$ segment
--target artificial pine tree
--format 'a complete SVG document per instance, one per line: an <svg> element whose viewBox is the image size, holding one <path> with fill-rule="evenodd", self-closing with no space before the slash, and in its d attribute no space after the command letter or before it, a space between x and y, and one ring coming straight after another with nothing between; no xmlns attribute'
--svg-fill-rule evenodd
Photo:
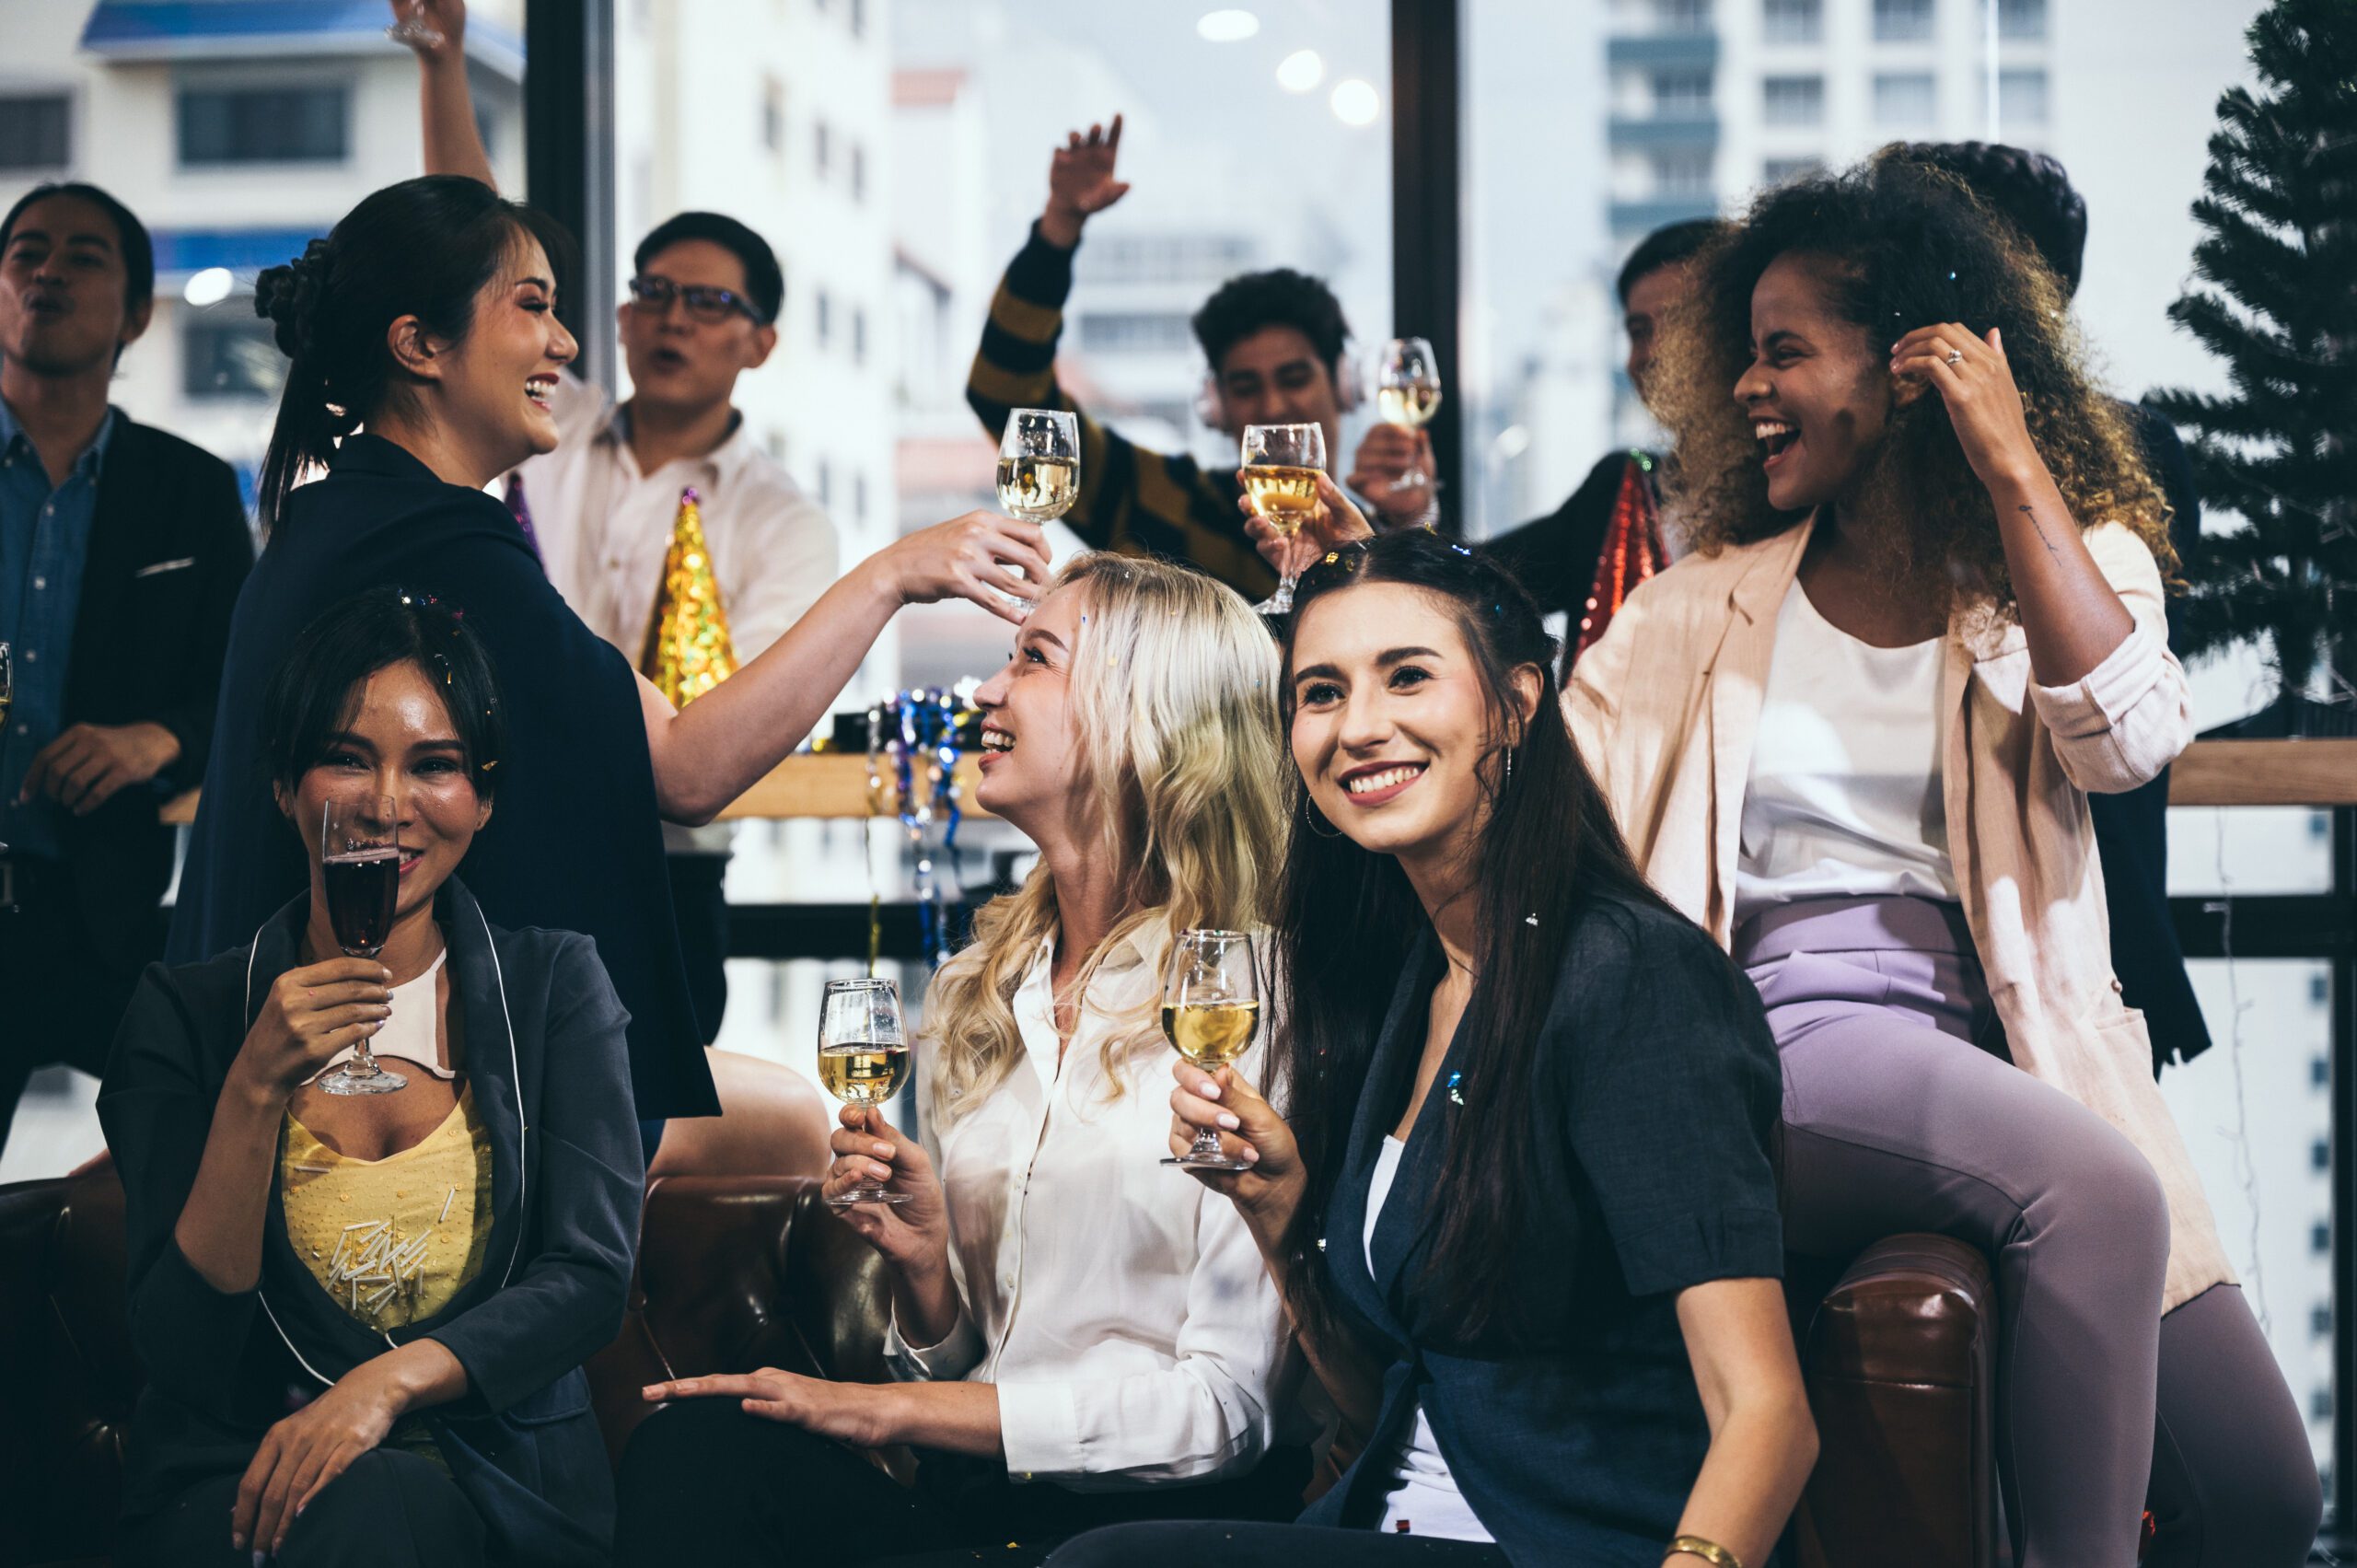
<svg viewBox="0 0 2357 1568"><path fill-rule="evenodd" d="M2248 30L2260 91L2234 87L2221 97L2203 194L2191 209L2206 233L2193 253L2198 284L2170 307L2170 317L2225 363L2233 390L2220 397L2172 389L2148 399L2188 435L2205 511L2239 517L2244 527L2204 536L2189 562L2182 651L2193 656L2264 635L2281 682L2273 703L2232 729L2235 734L2347 734L2357 728L2357 0L2275 0Z"/></svg>

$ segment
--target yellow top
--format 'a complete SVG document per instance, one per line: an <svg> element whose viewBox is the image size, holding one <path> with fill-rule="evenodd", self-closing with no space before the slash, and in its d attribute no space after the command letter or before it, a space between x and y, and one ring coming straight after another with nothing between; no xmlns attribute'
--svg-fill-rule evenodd
<svg viewBox="0 0 2357 1568"><path fill-rule="evenodd" d="M419 1143L377 1162L346 1156L326 1146L288 1110L282 1130L280 1158L284 1214L289 1240L326 1292L365 1328L379 1332L429 1318L447 1306L482 1268L492 1227L493 1156L490 1134L476 1109L469 1087L442 1123Z"/></svg>

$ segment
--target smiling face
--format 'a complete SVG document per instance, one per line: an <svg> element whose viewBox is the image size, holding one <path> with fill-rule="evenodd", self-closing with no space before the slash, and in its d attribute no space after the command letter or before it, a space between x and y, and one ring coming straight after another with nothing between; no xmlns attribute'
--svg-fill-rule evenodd
<svg viewBox="0 0 2357 1568"><path fill-rule="evenodd" d="M1866 472L1886 432L1894 403L1887 353L1878 353L1866 330L1836 313L1831 297L1834 274L1823 258L1788 252L1768 266L1754 287L1751 304L1751 362L1735 384L1734 396L1750 419L1763 457L1770 503L1782 512L1806 508L1840 497Z"/></svg>
<svg viewBox="0 0 2357 1568"><path fill-rule="evenodd" d="M1482 668L1464 638L1450 600L1427 589L1378 581L1319 595L1301 614L1291 645L1292 753L1316 809L1364 850L1397 856L1410 866L1461 865L1486 821L1497 765L1492 757L1504 740ZM1536 702L1539 679L1534 670L1525 712Z"/></svg>
<svg viewBox="0 0 2357 1568"><path fill-rule="evenodd" d="M715 323L696 320L676 297L659 308L633 300L619 307L620 336L636 401L689 414L730 401L737 375L762 364L776 345L775 326L757 323L740 310ZM706 239L686 239L668 245L650 258L643 275L666 280L677 288L705 287L726 289L741 298L749 295L744 261L726 247Z"/></svg>
<svg viewBox="0 0 2357 1568"><path fill-rule="evenodd" d="M358 807L360 825L372 834L388 834L402 849L396 921L430 908L435 894L456 868L492 812L473 784L465 750L435 683L413 662L385 666L367 678L344 728L329 737L322 756L299 777L292 793L280 789L277 802L308 848L315 907L324 907L320 834L323 808L330 800Z"/></svg>
<svg viewBox="0 0 2357 1568"><path fill-rule="evenodd" d="M1236 341L1222 356L1215 379L1223 432L1239 441L1246 425L1257 424L1316 424L1323 425L1329 455L1342 452L1340 401L1334 378L1306 333L1295 327L1271 325Z"/></svg>
<svg viewBox="0 0 2357 1568"><path fill-rule="evenodd" d="M125 297L127 273L115 222L103 209L79 196L60 193L32 203L19 214L0 253L0 355L39 375L55 377L109 371L120 347L136 339L148 324L153 301L130 308Z"/></svg>
<svg viewBox="0 0 2357 1568"><path fill-rule="evenodd" d="M443 427L459 434L488 466L487 476L504 471L530 456L554 450L559 436L551 402L562 367L577 354L577 343L556 316L553 272L537 239L519 236L507 261L478 295L472 319L464 338L455 344L439 344L427 363L410 362L435 386Z"/></svg>
<svg viewBox="0 0 2357 1568"><path fill-rule="evenodd" d="M977 803L1039 841L1045 834L1062 832L1076 838L1088 825L1082 820L1092 788L1074 766L1076 750L1071 699L1074 659L1088 602L1081 584L1069 584L1046 594L1021 624L1010 661L976 691L974 701L983 714Z"/></svg>

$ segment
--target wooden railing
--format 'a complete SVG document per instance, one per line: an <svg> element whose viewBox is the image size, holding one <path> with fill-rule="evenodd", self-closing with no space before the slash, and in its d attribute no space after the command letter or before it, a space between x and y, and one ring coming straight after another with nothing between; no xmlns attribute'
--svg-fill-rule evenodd
<svg viewBox="0 0 2357 1568"><path fill-rule="evenodd" d="M2357 739L2197 741L2178 761L2172 771L2170 801L2173 806L2216 807L2278 806L2335 807L2357 805ZM866 758L856 754L802 754L788 759L721 813L726 819L856 819L871 815ZM989 815L976 803L973 787L979 777L977 760L970 755L959 761L963 810L970 815ZM168 802L162 813L167 823L192 822L198 796L192 790ZM882 804L888 813L898 803L888 796Z"/></svg>

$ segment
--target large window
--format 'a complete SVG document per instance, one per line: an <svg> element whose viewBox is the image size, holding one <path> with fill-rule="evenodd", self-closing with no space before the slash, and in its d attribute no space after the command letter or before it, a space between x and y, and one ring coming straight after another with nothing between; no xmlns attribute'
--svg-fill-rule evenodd
<svg viewBox="0 0 2357 1568"><path fill-rule="evenodd" d="M1873 33L1877 41L1918 41L1931 39L1933 29L1933 0L1873 0Z"/></svg>
<svg viewBox="0 0 2357 1568"><path fill-rule="evenodd" d="M1823 122L1826 87L1821 75L1777 75L1765 78L1762 84L1763 119L1771 126L1815 126Z"/></svg>
<svg viewBox="0 0 2357 1568"><path fill-rule="evenodd" d="M0 95L0 173L62 169L70 163L70 97L63 92Z"/></svg>
<svg viewBox="0 0 2357 1568"><path fill-rule="evenodd" d="M1816 43L1821 41L1823 22L1823 0L1763 0L1762 25L1764 41L1771 43L1795 44Z"/></svg>
<svg viewBox="0 0 2357 1568"><path fill-rule="evenodd" d="M264 87L182 87L175 104L180 163L190 167L267 163L342 162L346 157L349 130L349 90L342 82Z"/></svg>
<svg viewBox="0 0 2357 1568"><path fill-rule="evenodd" d="M1931 73L1886 73L1875 75L1873 85L1874 113L1876 126L1896 131L1926 130L1936 122L1937 108L1936 79Z"/></svg>

